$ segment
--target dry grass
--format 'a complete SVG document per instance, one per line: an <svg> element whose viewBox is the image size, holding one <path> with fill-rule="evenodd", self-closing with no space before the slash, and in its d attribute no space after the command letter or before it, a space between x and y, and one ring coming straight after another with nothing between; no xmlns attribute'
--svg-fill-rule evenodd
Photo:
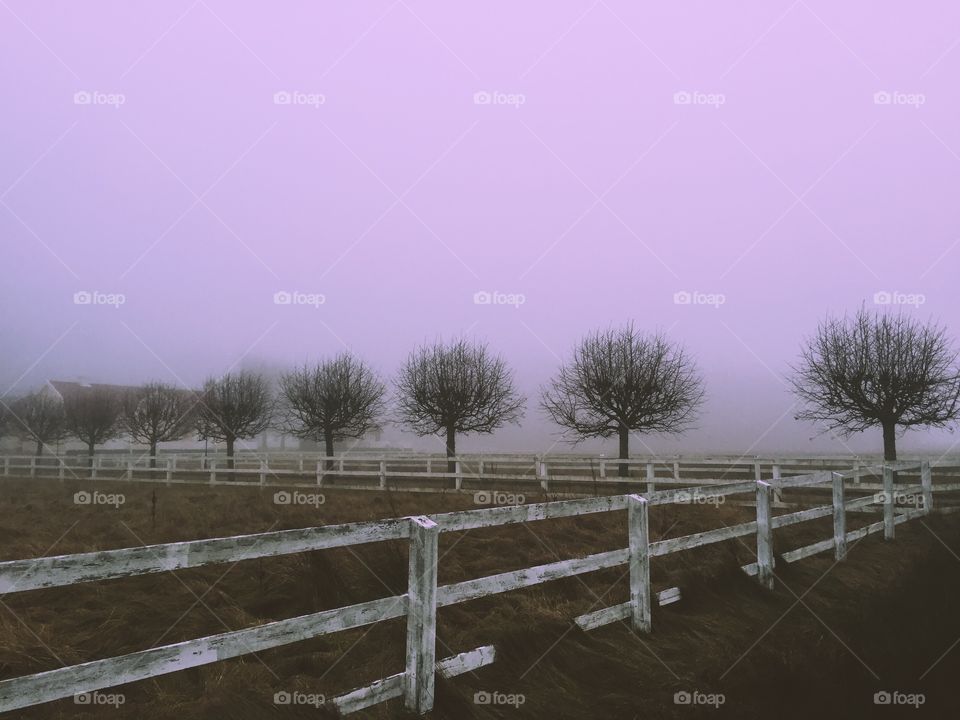
<svg viewBox="0 0 960 720"><path fill-rule="evenodd" d="M435 718L537 717L698 717L698 709L673 704L675 690L724 692L728 702L712 716L749 717L776 710L779 717L852 701L847 717L876 712L871 693L878 688L916 690L919 676L960 633L952 598L960 587L960 564L944 547L960 548L958 523L946 518L898 527L898 542L885 545L875 535L852 549L850 561L836 567L827 555L778 569L778 590L766 594L736 568L752 559L752 540L745 538L653 560L655 589L680 585L684 600L654 613L655 633L638 639L621 623L586 634L571 624L576 615L625 600L627 591L622 569L594 573L444 609L439 616L439 655L444 656L493 642L499 651L496 664L439 685ZM406 583L406 550L402 543L379 544L10 595L0 605L0 677L12 677L404 592ZM75 506L72 493L91 483L6 480L0 486L0 558L9 559L473 508L470 496L330 491L320 508L274 505L271 492L248 488L165 487L101 482L98 489L127 495L121 508ZM334 695L403 669L403 622L396 620L118 688L127 699L121 708L86 708L64 700L17 713L18 718L104 717L116 719L322 717L314 707L275 707L272 694L281 689ZM604 514L441 536L441 584L625 546L625 513ZM671 537L750 520L753 509L730 506L662 506L651 509L652 538ZM923 682L931 696L925 709L948 702L949 680L960 664L949 655ZM778 549L790 549L828 536L828 519L777 531ZM527 701L518 708L475 705L472 694L481 690L522 693ZM401 712L396 702L366 712L369 717L392 717ZM877 518L855 516L851 528ZM890 620L906 611L907 622Z"/></svg>

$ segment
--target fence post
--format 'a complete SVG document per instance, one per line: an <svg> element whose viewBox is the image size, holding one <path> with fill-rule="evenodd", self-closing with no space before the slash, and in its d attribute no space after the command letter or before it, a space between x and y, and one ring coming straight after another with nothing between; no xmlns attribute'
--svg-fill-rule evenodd
<svg viewBox="0 0 960 720"><path fill-rule="evenodd" d="M97 479L97 472L100 466L101 458L95 456L90 463L90 475L91 479Z"/></svg>
<svg viewBox="0 0 960 720"><path fill-rule="evenodd" d="M834 544L835 548L835 560L840 561L846 558L847 551L846 522L844 488L844 474L834 472L832 480Z"/></svg>
<svg viewBox="0 0 960 720"><path fill-rule="evenodd" d="M895 498L894 494L893 479L894 474L891 466L885 463L883 470L883 490L884 502L883 506L884 516L884 540L893 540L895 535L894 508L895 510L894 502Z"/></svg>
<svg viewBox="0 0 960 720"><path fill-rule="evenodd" d="M462 466L460 460L455 460L455 490L462 490L462 482L463 478L462 473Z"/></svg>
<svg viewBox="0 0 960 720"><path fill-rule="evenodd" d="M754 467L755 481L760 482L762 478L761 466L759 461L754 463Z"/></svg>
<svg viewBox="0 0 960 720"><path fill-rule="evenodd" d="M386 478L387 472L385 459L381 459L379 469L379 486L382 490L386 488ZM459 460L457 464L459 475ZM458 481L458 490L459 488L459 479Z"/></svg>
<svg viewBox="0 0 960 720"><path fill-rule="evenodd" d="M260 460L260 465L259 483L262 487L266 484L267 462L263 459Z"/></svg>
<svg viewBox="0 0 960 720"><path fill-rule="evenodd" d="M10 461L9 457L4 457L3 462L3 466L4 468L3 473L5 477L9 476L10 465Z"/></svg>
<svg viewBox="0 0 960 720"><path fill-rule="evenodd" d="M774 486L773 493L773 500L779 503L783 502L782 488L780 482L782 478L781 473L781 468L779 464L775 464L772 468L773 486Z"/></svg>
<svg viewBox="0 0 960 720"><path fill-rule="evenodd" d="M61 482L65 480L65 463L63 458L59 456L58 461L59 466L58 471L58 477Z"/></svg>
<svg viewBox="0 0 960 720"><path fill-rule="evenodd" d="M757 482L756 503L757 543L757 565L758 571L757 576L761 585L772 590L774 586L773 567L774 558L770 503L770 484L760 481Z"/></svg>
<svg viewBox="0 0 960 720"><path fill-rule="evenodd" d="M409 563L408 568L406 662L404 681L404 700L406 709L422 715L432 709L434 698L436 647L436 609L438 544L439 526L427 516L410 517Z"/></svg>
<svg viewBox="0 0 960 720"><path fill-rule="evenodd" d="M432 460L431 458L427 458L426 463L426 470L427 474L432 474Z"/></svg>
<svg viewBox="0 0 960 720"><path fill-rule="evenodd" d="M344 468L344 458L341 456L339 460L339 472L343 474Z"/></svg>
<svg viewBox="0 0 960 720"><path fill-rule="evenodd" d="M674 480L679 481L680 479L680 463L676 461L673 464L673 474Z"/></svg>
<svg viewBox="0 0 960 720"><path fill-rule="evenodd" d="M540 484L544 493L549 492L549 476L547 463L541 459L539 465Z"/></svg>
<svg viewBox="0 0 960 720"><path fill-rule="evenodd" d="M322 486L325 473L325 463L322 461L317 461L316 466L316 484L319 488Z"/></svg>
<svg viewBox="0 0 960 720"><path fill-rule="evenodd" d="M923 461L921 464L921 479L924 514L928 515L932 512L933 506L932 475L931 466L929 461Z"/></svg>
<svg viewBox="0 0 960 720"><path fill-rule="evenodd" d="M30 477L35 477L36 473L36 457L31 455L30 462Z"/></svg>
<svg viewBox="0 0 960 720"><path fill-rule="evenodd" d="M209 482L211 485L216 483L216 460L210 460L209 465Z"/></svg>
<svg viewBox="0 0 960 720"><path fill-rule="evenodd" d="M633 630L649 633L652 629L649 542L648 504L647 499L639 495L629 495L628 500L629 564L630 582L630 603Z"/></svg>
<svg viewBox="0 0 960 720"><path fill-rule="evenodd" d="M646 470L647 492L651 493L655 492L655 484L654 480L655 478L654 463L646 463Z"/></svg>
<svg viewBox="0 0 960 720"><path fill-rule="evenodd" d="M126 479L133 481L133 461L128 459L126 464L127 468Z"/></svg>
<svg viewBox="0 0 960 720"><path fill-rule="evenodd" d="M481 458L478 462L478 471L479 479L481 480L483 479L484 467L484 460Z"/></svg>
<svg viewBox="0 0 960 720"><path fill-rule="evenodd" d="M599 477L605 479L606 477L606 463L604 459L600 459L599 464Z"/></svg>
<svg viewBox="0 0 960 720"><path fill-rule="evenodd" d="M855 461L853 469L853 474L854 484L859 485L861 481L861 472L860 465L859 461Z"/></svg>
<svg viewBox="0 0 960 720"><path fill-rule="evenodd" d="M166 462L166 485L169 486L172 480L173 472L176 466L176 455L172 458L168 458Z"/></svg>

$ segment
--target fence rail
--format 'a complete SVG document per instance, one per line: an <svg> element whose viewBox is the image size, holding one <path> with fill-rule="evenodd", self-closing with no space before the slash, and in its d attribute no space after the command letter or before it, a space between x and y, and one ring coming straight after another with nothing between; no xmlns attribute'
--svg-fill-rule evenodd
<svg viewBox="0 0 960 720"><path fill-rule="evenodd" d="M499 482L524 491L576 495L622 492L635 487L651 494L658 487L716 483L725 484L740 480L766 480L779 489L783 477L818 472L839 472L865 489L881 489L884 467L902 470L918 467L919 461L904 461L895 464L810 458L750 459L653 459L572 458L565 456L462 456L449 460L441 456L419 455L370 456L359 454L326 457L314 454L253 456L236 455L231 468L224 456L161 454L156 456L109 453L90 457L79 455L47 456L5 456L0 458L2 477L22 476L51 479L113 480L150 483L303 487L322 487L330 485L346 489L399 489L418 492L485 490ZM960 481L960 468L942 461L931 465L950 472L950 476ZM619 476L620 465L627 470L627 475Z"/></svg>
<svg viewBox="0 0 960 720"><path fill-rule="evenodd" d="M587 630L627 619L636 631L652 632L652 602L664 605L680 600L680 588L651 592L650 559L745 536L756 536L756 561L742 567L765 587L774 587L774 530L819 518L833 517L833 536L819 542L778 554L785 563L833 549L837 560L845 559L849 544L881 530L888 541L894 539L895 525L932 512L934 492L958 489L951 484L933 484L930 462L890 464L880 469L883 493L847 499L847 489L865 489L849 482L850 472L820 472L775 480L703 485L688 489L558 501L301 529L106 551L0 562L0 593L12 593L224 563L376 542L406 540L409 546L408 588L406 593L257 626L26 676L0 681L0 711L8 711L215 662L324 635L406 616L407 628L405 670L330 700L342 714L402 696L407 710L423 714L432 708L436 672L449 678L495 661L494 647L486 646L437 661L435 640L437 608L568 577L627 564L629 571L629 600L577 617L576 623ZM437 584L438 540L440 533L627 510L627 547L441 586ZM682 492L711 497L750 494L756 501L756 520L656 542L649 542L649 507L678 502ZM771 513L774 489L811 489L824 486L831 491L832 503L776 516ZM884 519L853 531L846 531L846 514L879 504ZM897 497L917 491L924 500L921 508L907 511L897 507ZM919 474L920 484L895 483L895 472Z"/></svg>

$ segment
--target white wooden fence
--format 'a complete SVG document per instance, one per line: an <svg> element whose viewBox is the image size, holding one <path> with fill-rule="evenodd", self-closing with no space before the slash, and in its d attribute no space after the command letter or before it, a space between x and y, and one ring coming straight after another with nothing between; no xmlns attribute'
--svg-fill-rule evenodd
<svg viewBox="0 0 960 720"><path fill-rule="evenodd" d="M600 490L621 492L632 486L651 492L662 486L720 483L751 479L775 482L782 476L808 473L817 470L846 470L856 484L879 489L883 464L833 458L645 458L621 459L596 457L496 455L461 456L452 460L454 471L448 473L448 461L444 456L408 454L383 455L347 454L330 457L313 454L274 453L267 455L237 454L230 469L225 455L176 454L144 455L110 453L93 456L5 456L0 459L1 476L70 479L101 479L179 484L240 485L279 485L295 487L321 487L329 483L345 489L398 489L417 492L484 490L492 483L507 483L512 487L562 495L600 494ZM942 461L934 465L948 469L956 465L951 461ZM617 475L622 464L630 470L627 478ZM954 476L960 481L960 470Z"/></svg>
<svg viewBox="0 0 960 720"><path fill-rule="evenodd" d="M934 483L929 462L880 467L883 493L847 498L847 490L864 490L851 482L853 472L824 472L785 478L551 502L300 529L78 554L0 562L0 593L5 594L224 563L392 540L406 540L410 549L407 593L114 657L0 681L0 713L207 664L323 635L406 616L406 666L401 672L329 700L343 714L401 696L407 709L423 714L432 708L436 672L448 678L493 663L497 655L493 647L485 646L440 660L436 658L436 615L439 608L558 579L625 565L629 567L629 597L625 602L575 618L585 630L625 619L639 632L652 631L652 604L665 605L680 599L679 587L652 594L649 566L653 558L735 538L756 536L756 561L742 568L769 589L774 585L775 556L786 563L833 549L837 560L845 558L849 544L878 531L892 541L896 525L932 511L934 492L958 489L953 485ZM440 533L623 510L627 511L627 547L437 587L438 538ZM688 501L692 492L702 500L746 493L756 498L756 521L653 542L649 540L649 507ZM825 517L833 517L833 536L814 544L775 553L774 530ZM832 503L776 516L770 514L773 489L829 487ZM880 504L883 519L853 531L846 530L847 513ZM922 507L901 512L896 499L913 492L923 498ZM920 473L918 485L894 484L896 469L902 478Z"/></svg>

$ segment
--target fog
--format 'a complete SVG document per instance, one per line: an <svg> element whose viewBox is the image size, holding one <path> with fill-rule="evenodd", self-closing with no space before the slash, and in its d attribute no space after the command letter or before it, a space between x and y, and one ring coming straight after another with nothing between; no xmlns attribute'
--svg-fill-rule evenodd
<svg viewBox="0 0 960 720"><path fill-rule="evenodd" d="M692 351L706 379L707 399L698 427L679 437L633 437L634 453L832 453L881 451L880 431L844 440L793 418L797 410L786 381L803 339L826 317L866 306L910 312L960 333L955 272L960 259L956 191L960 175L959 6L940 2L909 7L863 2L741 3L735 12L715 4L552 3L534 8L502 3L464 7L435 2L257 7L211 1L122 6L12 2L0 6L0 91L4 97L0 142L0 393L14 397L51 378L132 384L157 379L191 387L230 368L302 364L349 348L389 378L414 345L459 334L485 340L509 360L529 401L523 426L463 439L461 450L552 452L570 449L536 405L538 391L585 332L632 320L643 329L662 330ZM958 438L947 432L910 432L900 449L949 451ZM443 443L387 430L398 443L439 451Z"/></svg>

